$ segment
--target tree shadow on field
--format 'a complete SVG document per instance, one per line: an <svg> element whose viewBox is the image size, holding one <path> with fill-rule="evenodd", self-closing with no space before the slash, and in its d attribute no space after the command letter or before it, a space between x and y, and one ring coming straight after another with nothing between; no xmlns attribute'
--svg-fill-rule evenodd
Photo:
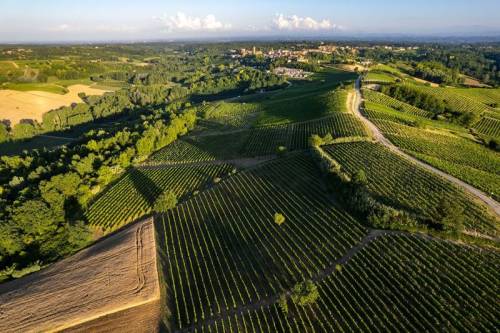
<svg viewBox="0 0 500 333"><path fill-rule="evenodd" d="M163 190L152 180L139 169L135 169L131 174L131 179L134 187L137 191L147 203L151 206L155 203L156 199L159 195L163 193Z"/></svg>

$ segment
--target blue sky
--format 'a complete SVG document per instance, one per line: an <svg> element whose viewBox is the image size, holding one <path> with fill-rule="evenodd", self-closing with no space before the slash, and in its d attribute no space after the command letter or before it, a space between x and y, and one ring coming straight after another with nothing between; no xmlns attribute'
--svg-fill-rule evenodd
<svg viewBox="0 0 500 333"><path fill-rule="evenodd" d="M344 1L336 0L283 1L263 0L230 1L192 0L142 0L138 1L118 0L0 0L0 42L104 40L136 40L211 37L262 36L324 36L370 34L397 34L428 35L500 33L500 0L420 0L416 1L370 0Z"/></svg>

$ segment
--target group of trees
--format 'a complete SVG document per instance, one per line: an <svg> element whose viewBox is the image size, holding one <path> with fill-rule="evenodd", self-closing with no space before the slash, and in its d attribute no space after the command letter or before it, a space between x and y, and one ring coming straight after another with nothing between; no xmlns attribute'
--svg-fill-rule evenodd
<svg viewBox="0 0 500 333"><path fill-rule="evenodd" d="M402 51L399 47L407 47L410 45L395 45L393 50L382 47L361 48L360 53L361 57L384 63L400 61L411 64L413 68L408 68L414 73L409 73L437 83L454 84L458 84L463 83L459 73L467 75L480 80L480 81L493 86L500 86L500 49L498 45L486 44L465 44L461 43L460 45L450 44L413 44L411 48L408 48Z"/></svg>
<svg viewBox="0 0 500 333"><path fill-rule="evenodd" d="M413 72L409 73L409 74L423 79L429 81L439 84L444 84L448 85L457 84L463 82L460 76L460 72L456 69L451 69L442 64L438 62L433 61L431 62L421 62L413 64Z"/></svg>
<svg viewBox="0 0 500 333"><path fill-rule="evenodd" d="M41 151L19 156L1 156L0 165L0 279L18 276L27 271L65 255L85 245L90 239L90 232L84 222L83 213L90 201L111 182L116 179L133 163L141 161L154 151L169 144L194 127L196 120L196 110L187 103L173 103L163 109L155 109L148 115L143 114L131 128L126 127L112 131L89 131L81 142L53 151ZM175 201L175 197L166 194L158 199L157 210L169 209Z"/></svg>

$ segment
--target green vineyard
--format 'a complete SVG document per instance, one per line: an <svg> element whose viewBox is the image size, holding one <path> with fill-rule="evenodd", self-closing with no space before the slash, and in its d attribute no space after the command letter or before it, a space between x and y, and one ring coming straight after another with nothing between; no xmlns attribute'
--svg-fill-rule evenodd
<svg viewBox="0 0 500 333"><path fill-rule="evenodd" d="M106 230L113 230L142 216L151 212L153 204L158 196L165 191L173 191L176 195L180 199L196 190L201 190L213 183L214 178L227 176L233 169L232 165L222 164L218 165L188 166L163 168L141 168L130 171L115 184L100 196L89 208L86 213L86 217L91 225L100 227Z"/></svg>
<svg viewBox="0 0 500 333"><path fill-rule="evenodd" d="M378 112L364 112L369 118L382 132L394 144L410 154L482 190L498 200L499 197L500 180L498 176L500 172L500 163L498 157L498 153L468 139L451 134L404 125L404 122L396 122L379 110Z"/></svg>
<svg viewBox="0 0 500 333"><path fill-rule="evenodd" d="M486 111L495 111L491 107L482 103L478 101L474 98L470 97L466 94L464 96L463 90L456 90L452 88L430 87L418 85L412 85L412 88L417 89L421 91L434 96L439 99L444 101L452 110L463 113L468 112L472 112L480 114Z"/></svg>
<svg viewBox="0 0 500 333"><path fill-rule="evenodd" d="M148 163L176 163L228 159L239 157L250 157L274 154L281 145L288 150L306 149L308 145L308 139L312 134L325 135L329 133L336 137L367 136L364 124L353 115L346 113L337 113L330 116L316 120L285 125L272 125L249 130L236 131L227 134L185 137L175 142L152 155Z"/></svg>
<svg viewBox="0 0 500 333"><path fill-rule="evenodd" d="M343 268L324 279L318 285L320 295L317 303L306 307L296 306L290 300L288 314L284 314L277 303L252 306L237 313L230 313L217 320L198 325L190 330L197 333L214 332L370 332L440 332L444 331L485 332L494 332L500 324L500 311L497 305L497 287L500 281L497 273L499 257L497 252L459 246L448 242L427 240L421 237L405 235L387 235L374 240L355 254Z"/></svg>
<svg viewBox="0 0 500 333"><path fill-rule="evenodd" d="M353 142L336 144L324 147L325 151L329 153L348 173L353 174L362 169L366 172L369 182L369 190L385 203L429 218L435 215L435 210L442 198L446 197L451 200L459 202L461 206L466 208L466 227L471 230L475 230L494 235L496 234L496 223L493 217L485 213L485 208L476 204L462 191L447 181L421 168L393 153L380 144L367 142Z"/></svg>
<svg viewBox="0 0 500 333"><path fill-rule="evenodd" d="M239 173L217 186L200 194L158 218L156 222L160 241L161 264L169 294L168 305L172 312L176 328L182 329L251 303L262 301L294 286L294 284L328 269L365 235L366 231L345 212L332 206L326 193L322 188L319 170L307 155L296 155L272 162L250 171ZM282 213L286 219L283 225L277 225L273 219L275 213Z"/></svg>
<svg viewBox="0 0 500 333"><path fill-rule="evenodd" d="M483 117L479 122L474 125L474 129L479 133L483 135L496 138L500 138L500 119L496 119L488 117Z"/></svg>
<svg viewBox="0 0 500 333"><path fill-rule="evenodd" d="M374 91L370 89L363 89L362 92L364 98L368 101L382 105L390 107L401 112L401 113L405 113L426 118L430 118L432 115L430 112L423 110L406 103L400 101L396 99L386 95L379 92Z"/></svg>

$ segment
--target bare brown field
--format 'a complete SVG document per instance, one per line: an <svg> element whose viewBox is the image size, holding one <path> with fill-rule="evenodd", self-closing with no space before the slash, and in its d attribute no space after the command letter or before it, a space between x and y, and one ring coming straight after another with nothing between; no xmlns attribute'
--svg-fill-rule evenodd
<svg viewBox="0 0 500 333"><path fill-rule="evenodd" d="M0 120L9 119L12 125L19 123L23 119L32 119L38 121L42 121L42 115L49 111L60 107L82 102L78 95L81 91L88 95L103 95L107 90L95 89L90 86L78 84L74 85L68 87L69 92L63 95L53 93L38 91L30 91L0 90Z"/></svg>
<svg viewBox="0 0 500 333"><path fill-rule="evenodd" d="M0 332L53 332L57 331L80 332L112 331L119 326L121 332L154 332L158 330L160 293L156 263L155 233L152 218L142 222L136 223L121 231L106 237L90 247L37 273L0 285Z"/></svg>

